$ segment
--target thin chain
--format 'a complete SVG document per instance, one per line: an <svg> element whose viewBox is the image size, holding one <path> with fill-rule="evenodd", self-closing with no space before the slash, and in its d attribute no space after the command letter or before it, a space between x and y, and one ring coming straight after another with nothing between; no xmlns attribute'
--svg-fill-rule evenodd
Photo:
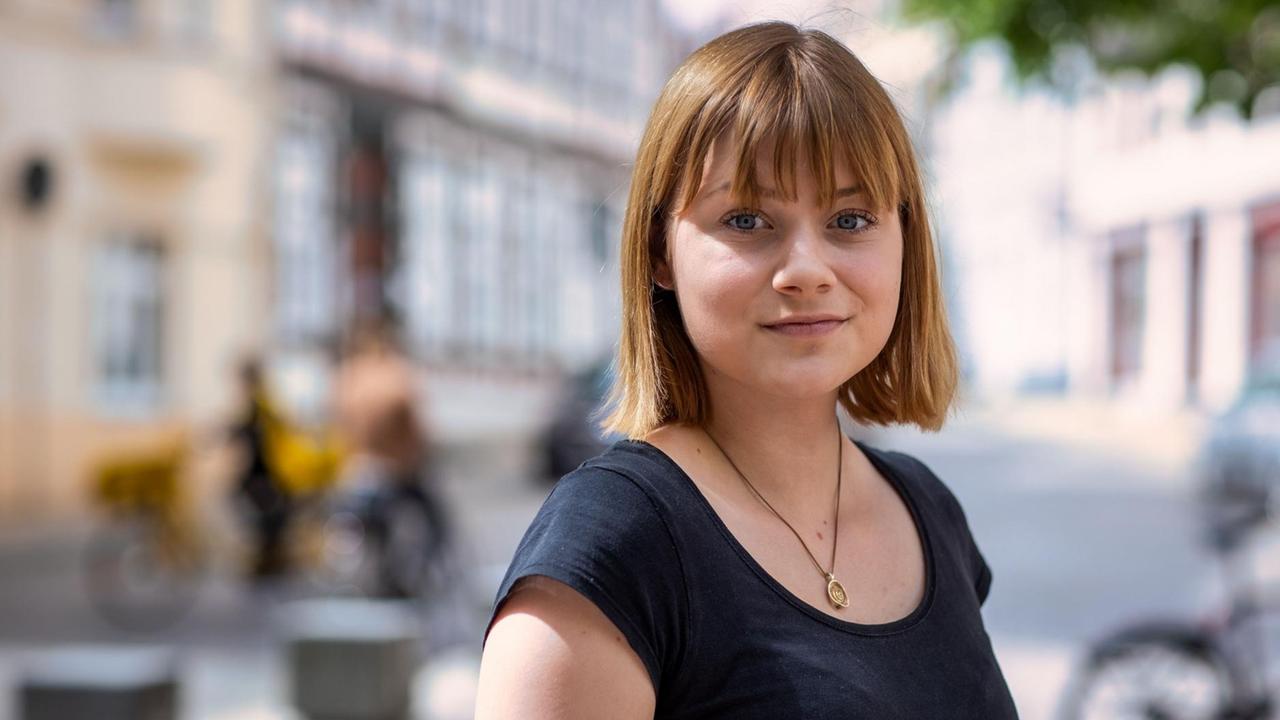
<svg viewBox="0 0 1280 720"><path fill-rule="evenodd" d="M725 458L760 501L778 517L794 534L821 574L831 580L834 576L835 564L838 541L840 495L842 480L842 459L843 443L842 439L838 441L838 460L835 511L835 527L833 539L831 566L831 571L824 570L807 546L800 534L772 506L754 487L711 434L704 427L704 431L720 451Z"/></svg>

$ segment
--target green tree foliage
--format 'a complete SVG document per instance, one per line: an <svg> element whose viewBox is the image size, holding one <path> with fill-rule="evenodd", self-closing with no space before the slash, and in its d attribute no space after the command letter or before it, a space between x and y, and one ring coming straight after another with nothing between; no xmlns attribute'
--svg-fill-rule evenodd
<svg viewBox="0 0 1280 720"><path fill-rule="evenodd" d="M1059 88L1070 82L1056 65L1064 49L1081 48L1103 73L1136 69L1150 75L1172 64L1183 64L1195 69L1203 80L1194 111L1199 113L1212 102L1232 102L1247 119L1257 110L1257 97L1266 88L1280 85L1280 0L902 0L907 19L917 21L940 20L948 28L958 52L987 39L1003 40L1021 80L1040 78Z"/></svg>

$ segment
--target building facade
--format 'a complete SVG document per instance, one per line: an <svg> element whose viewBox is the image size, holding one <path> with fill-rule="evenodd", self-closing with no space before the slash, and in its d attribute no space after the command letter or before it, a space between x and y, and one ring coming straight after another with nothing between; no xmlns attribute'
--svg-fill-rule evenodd
<svg viewBox="0 0 1280 720"><path fill-rule="evenodd" d="M400 326L411 354L422 364L436 435L446 441L533 430L544 413L556 376L610 356L618 328L617 250L631 159L650 105L669 73L692 47L654 0L635 2L590 0L409 3L391 1L355 3L287 0L275 4L272 25L282 99L277 118L274 227L276 332L280 363L323 375L322 348L341 347L344 333L365 318L391 315Z"/></svg>
<svg viewBox="0 0 1280 720"><path fill-rule="evenodd" d="M1071 262L1073 276L1090 289L1089 302L1077 304L1067 368L1076 388L1164 408L1199 406L1215 411L1231 403L1251 374L1261 372L1268 346L1280 344L1280 169L1280 115L1262 116L1247 124L1221 108L1190 122L1183 114L1191 87L1177 76L1166 76L1162 85L1111 88L1080 110L1089 133L1080 133L1085 150L1068 179L1072 213L1078 219Z"/></svg>
<svg viewBox="0 0 1280 720"><path fill-rule="evenodd" d="M441 442L530 436L545 417L558 376L610 355L617 333L617 247L631 160L649 106L669 73L692 46L653 0L428 1L89 0L66 4L16 0L0 5L0 393L0 516L36 518L84 508L86 471L101 454L148 443L178 425L208 429L223 421L235 400L234 367L247 352L265 354L280 395L299 419L324 421L333 362L354 326L366 318L393 318L423 371L432 426Z"/></svg>
<svg viewBox="0 0 1280 720"><path fill-rule="evenodd" d="M1175 68L1156 77L1086 78L1075 97L1013 89L1005 59L994 51L974 54L962 89L939 114L933 133L943 234L955 258L963 323L961 335L977 392L993 397L1048 391L1154 413L1213 413L1232 403L1251 373L1259 372L1268 348L1280 342L1280 250L1280 169L1280 117L1271 112L1246 123L1221 106L1197 118L1189 112L1196 84L1188 74Z"/></svg>
<svg viewBox="0 0 1280 720"><path fill-rule="evenodd" d="M261 341L265 327L252 322L268 288L248 269L260 265L264 238L253 182L264 143L259 112L265 58L255 34L254 2L86 2L50 3L21 0L0 5L0 352L0 515L9 520L44 516L83 505L86 468L102 451L139 441L172 424L214 416L228 399L227 382L234 353Z"/></svg>

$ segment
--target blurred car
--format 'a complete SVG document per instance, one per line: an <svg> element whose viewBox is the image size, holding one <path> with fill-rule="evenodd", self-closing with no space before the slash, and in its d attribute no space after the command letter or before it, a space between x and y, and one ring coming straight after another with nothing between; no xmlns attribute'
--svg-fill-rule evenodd
<svg viewBox="0 0 1280 720"><path fill-rule="evenodd" d="M1280 513L1280 344L1274 344L1255 365L1237 398L1227 410L1211 420L1198 458L1199 496L1205 515L1210 542L1221 550L1233 546Z"/></svg>
<svg viewBox="0 0 1280 720"><path fill-rule="evenodd" d="M549 423L543 433L538 446L542 461L540 477L544 482L553 483L565 474L575 469L584 461L601 453L616 441L624 437L618 433L604 433L599 429L595 415L602 407L614 377L611 362L605 360L594 364L581 372L568 376L561 385Z"/></svg>

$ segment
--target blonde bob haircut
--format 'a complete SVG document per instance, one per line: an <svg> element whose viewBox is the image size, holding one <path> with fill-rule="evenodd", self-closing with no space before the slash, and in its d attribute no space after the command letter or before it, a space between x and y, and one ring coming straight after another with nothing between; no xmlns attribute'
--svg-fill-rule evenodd
<svg viewBox="0 0 1280 720"><path fill-rule="evenodd" d="M837 398L853 421L879 425L912 423L928 431L940 430L958 385L956 353L948 327L919 169L903 121L885 90L848 48L826 33L779 21L745 26L715 38L689 56L667 82L653 108L638 149L622 231L621 264L622 319L614 380L600 427L636 440L665 424L706 425L712 411L695 349L685 331L673 292L654 284L654 261L666 257L668 233L674 219L695 198L711 142L731 130L738 144L731 194L748 206L755 206L759 191L756 177L757 151L772 143L774 184L787 199L795 199L796 162L801 152L814 172L820 203L828 205L834 193L837 152L877 208L896 207L900 217L904 242L900 299L893 328L884 348L869 365L841 385Z"/></svg>

